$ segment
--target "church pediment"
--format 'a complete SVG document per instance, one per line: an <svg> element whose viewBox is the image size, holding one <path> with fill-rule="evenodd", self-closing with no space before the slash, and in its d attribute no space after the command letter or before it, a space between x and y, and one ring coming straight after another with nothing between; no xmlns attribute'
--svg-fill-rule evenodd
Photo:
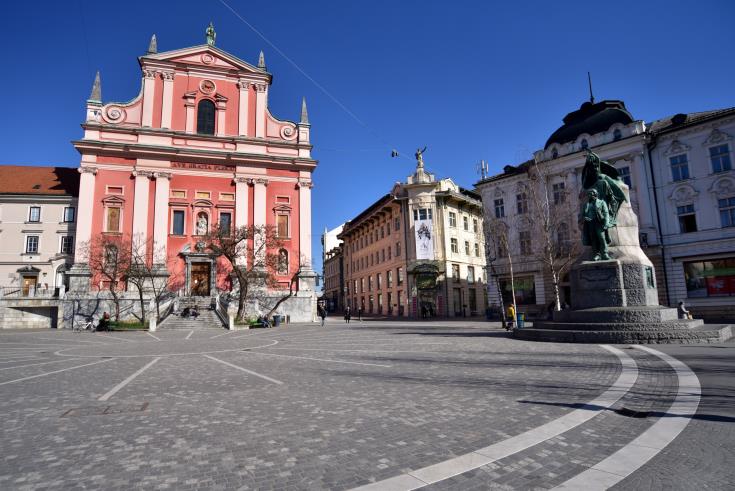
<svg viewBox="0 0 735 491"><path fill-rule="evenodd" d="M234 69L255 74L265 75L267 72L218 48L208 45L201 45L183 49L147 55L141 58L142 61L148 60L152 60L168 62L187 65L195 65L217 69L230 70Z"/></svg>

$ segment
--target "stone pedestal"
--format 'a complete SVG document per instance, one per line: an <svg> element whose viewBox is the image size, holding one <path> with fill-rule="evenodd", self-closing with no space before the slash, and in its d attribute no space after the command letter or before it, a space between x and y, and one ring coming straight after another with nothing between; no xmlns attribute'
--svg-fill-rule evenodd
<svg viewBox="0 0 735 491"><path fill-rule="evenodd" d="M71 292L88 294L90 290L91 271L87 263L74 263L73 266L65 273L69 280L69 291Z"/></svg>

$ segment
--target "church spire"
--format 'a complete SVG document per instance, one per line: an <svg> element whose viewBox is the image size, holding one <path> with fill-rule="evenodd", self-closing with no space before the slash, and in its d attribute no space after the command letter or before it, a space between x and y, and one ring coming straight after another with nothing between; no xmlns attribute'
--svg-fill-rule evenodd
<svg viewBox="0 0 735 491"><path fill-rule="evenodd" d="M309 122L307 108L305 97L303 97L302 102L301 113L300 124L305 125L309 125L310 123Z"/></svg>
<svg viewBox="0 0 735 491"><path fill-rule="evenodd" d="M151 38L147 52L147 54L156 54L157 52L157 39L155 34L153 34Z"/></svg>
<svg viewBox="0 0 735 491"><path fill-rule="evenodd" d="M97 102L101 103L101 87L100 72L97 70L96 74L91 92L88 101L91 102Z"/></svg>
<svg viewBox="0 0 735 491"><path fill-rule="evenodd" d="M257 67L265 71L266 69L264 54L262 50L261 49L259 56L258 64Z"/></svg>

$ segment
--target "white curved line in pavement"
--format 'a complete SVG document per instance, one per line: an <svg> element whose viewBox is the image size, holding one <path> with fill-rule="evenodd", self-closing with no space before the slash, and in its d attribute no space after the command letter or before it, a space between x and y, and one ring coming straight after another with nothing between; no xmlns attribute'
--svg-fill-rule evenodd
<svg viewBox="0 0 735 491"><path fill-rule="evenodd" d="M600 346L617 356L623 369L616 381L600 396L586 404L584 408L576 409L558 418L538 427L481 449L429 466L387 479L356 488L361 491L406 491L415 489L453 477L509 456L557 436L587 421L609 408L628 392L638 379L638 368L634 360L620 349L606 345Z"/></svg>
<svg viewBox="0 0 735 491"><path fill-rule="evenodd" d="M688 424L696 413L701 395L701 387L697 376L686 364L668 355L648 347L636 345L635 348L645 351L662 359L673 369L678 378L678 392L674 401L666 413L661 416L658 421L627 445L600 462L554 489L559 490L606 490L621 481L641 467L673 441Z"/></svg>

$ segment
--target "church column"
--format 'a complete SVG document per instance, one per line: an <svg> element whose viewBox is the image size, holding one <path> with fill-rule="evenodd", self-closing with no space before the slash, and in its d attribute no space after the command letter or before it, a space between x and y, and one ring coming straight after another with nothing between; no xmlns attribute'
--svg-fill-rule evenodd
<svg viewBox="0 0 735 491"><path fill-rule="evenodd" d="M142 127L151 127L153 119L154 93L155 91L155 81L156 71L148 69L143 70L144 76L142 122Z"/></svg>
<svg viewBox="0 0 735 491"><path fill-rule="evenodd" d="M268 179L259 178L254 180L254 225L261 226L266 224L266 188L268 184Z"/></svg>
<svg viewBox="0 0 735 491"><path fill-rule="evenodd" d="M147 227L149 215L148 211L149 195L149 180L152 176L152 172L135 170L133 174L135 178L133 214L132 237L134 246L143 244L148 239L147 234Z"/></svg>
<svg viewBox="0 0 735 491"><path fill-rule="evenodd" d="M299 181L299 240L300 262L302 262L305 270L311 270L312 259L311 242L311 189L313 185L311 181Z"/></svg>
<svg viewBox="0 0 735 491"><path fill-rule="evenodd" d="M165 129L170 129L171 127L172 116L173 96L174 72L162 72L163 80L163 88L162 111L161 127Z"/></svg>
<svg viewBox="0 0 735 491"><path fill-rule="evenodd" d="M195 129L195 106L196 92L185 94L186 121L185 125L185 129L186 133L194 133Z"/></svg>
<svg viewBox="0 0 735 491"><path fill-rule="evenodd" d="M220 100L219 97L216 103L217 127L217 136L226 136L226 100Z"/></svg>
<svg viewBox="0 0 735 491"><path fill-rule="evenodd" d="M239 106L238 129L238 135L243 136L247 136L248 132L248 114L249 106L250 86L250 82L243 80L239 80L237 84L239 91Z"/></svg>
<svg viewBox="0 0 735 491"><path fill-rule="evenodd" d="M259 178L254 180L254 186L253 190L254 196L254 221L253 225L257 227L266 225L266 188L268 183L267 179ZM265 251L260 249L264 238L256 236L254 240L254 246L256 253L256 267L259 263L264 268Z"/></svg>
<svg viewBox="0 0 735 491"><path fill-rule="evenodd" d="M248 217L248 184L253 180L243 177L236 176L234 179L236 188L235 199L235 227L239 228L247 225Z"/></svg>
<svg viewBox="0 0 735 491"><path fill-rule="evenodd" d="M85 249L90 243L92 232L92 218L94 206L95 178L97 171L96 167L86 166L82 164L78 170L80 174L80 181L77 214L77 221L75 241L75 263L87 263L88 259Z"/></svg>
<svg viewBox="0 0 735 491"><path fill-rule="evenodd" d="M266 134L265 128L266 122L267 94L267 84L256 84L255 86L257 91L256 96L256 132L255 136L258 138L265 138Z"/></svg>
<svg viewBox="0 0 735 491"><path fill-rule="evenodd" d="M154 263L165 265L167 260L167 249L169 208L168 204L171 173L165 172L155 172L156 184L155 192L154 229L154 243L153 247Z"/></svg>

